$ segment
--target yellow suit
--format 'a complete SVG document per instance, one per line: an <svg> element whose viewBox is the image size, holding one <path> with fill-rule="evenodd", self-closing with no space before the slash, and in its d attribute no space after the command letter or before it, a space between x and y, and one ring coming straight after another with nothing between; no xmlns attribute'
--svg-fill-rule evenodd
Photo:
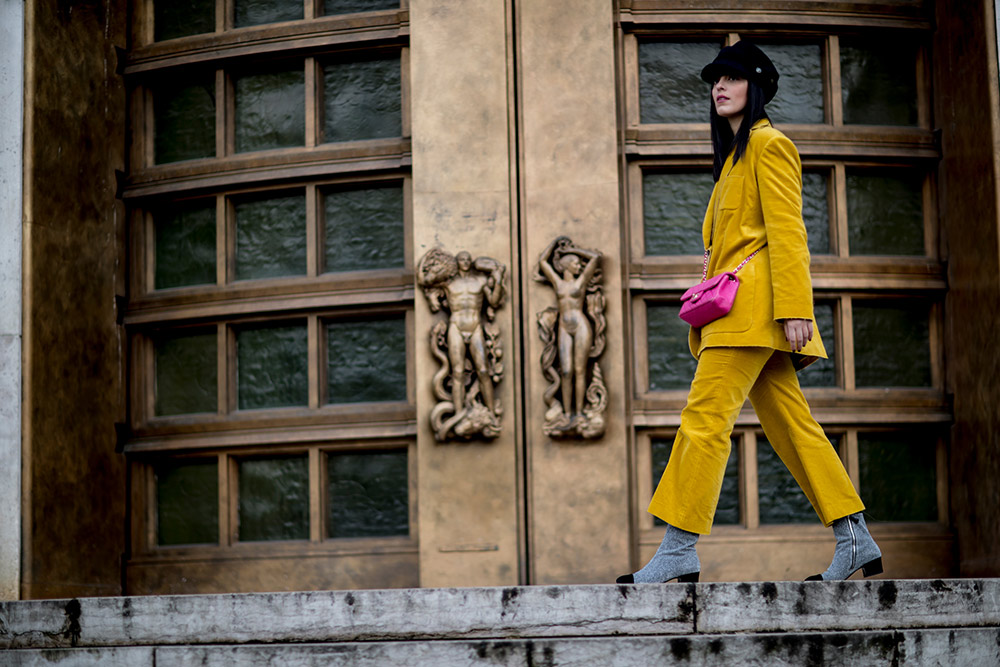
<svg viewBox="0 0 1000 667"><path fill-rule="evenodd" d="M813 417L797 382L796 371L826 354L814 319L806 233L801 214L801 165L795 145L763 119L753 126L746 152L734 167L731 154L712 193L703 229L705 245L711 249L708 265L708 277L732 270L756 249L764 248L739 271L740 285L734 305L729 314L690 333L690 349L699 361L668 464L649 505L649 512L675 527L702 535L710 532L730 450L730 434L744 402L750 398L766 436L826 525L842 517L865 509L833 447ZM814 336L798 354L792 353L780 319L812 319Z"/></svg>
<svg viewBox="0 0 1000 667"><path fill-rule="evenodd" d="M704 246L711 249L708 265L708 277L732 270L755 250L764 248L738 272L740 285L733 308L728 315L691 332L689 339L692 353L697 357L708 346L758 346L791 352L780 319L813 319L814 336L802 351L803 359L795 358L797 369L827 355L814 320L810 269L810 259L801 209L801 162L794 144L766 120L760 120L752 127L746 152L734 166L731 153L713 190L703 225Z"/></svg>

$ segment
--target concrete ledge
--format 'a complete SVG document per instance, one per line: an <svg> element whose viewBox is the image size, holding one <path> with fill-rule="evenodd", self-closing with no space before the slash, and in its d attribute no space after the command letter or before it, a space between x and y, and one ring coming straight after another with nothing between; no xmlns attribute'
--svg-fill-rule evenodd
<svg viewBox="0 0 1000 667"><path fill-rule="evenodd" d="M888 629L953 627L1000 626L1000 579L952 579L948 580L883 580L828 582L759 582L730 584L699 584L696 593L697 631L707 633Z"/></svg>
<svg viewBox="0 0 1000 667"><path fill-rule="evenodd" d="M58 664L76 667L154 667L156 649L148 647L135 648L105 647L103 648L75 649L41 649L8 651L0 654L0 665L15 667L25 667L48 666Z"/></svg>
<svg viewBox="0 0 1000 667"><path fill-rule="evenodd" d="M572 664L580 650L599 657L587 664L628 664L628 660L649 661L653 655L691 654L691 664L744 660L743 656L762 656L775 664L843 651L865 664L887 651L898 658L944 655L948 664L1000 664L1000 580L895 580L827 582L771 582L670 585L613 585L374 590L229 595L175 596L0 602L0 650L0 664L34 664L47 654L41 649L118 649L152 647L157 665L248 663L279 651L281 664L336 663L349 645L351 661L458 664L485 650L496 664L546 664L546 654ZM88 665L94 652L64 653ZM974 662L953 657L969 653L978 656ZM112 665L120 654L111 650L107 661ZM136 665L148 654L136 653Z"/></svg>
<svg viewBox="0 0 1000 667"><path fill-rule="evenodd" d="M572 586L373 590L262 594L94 598L0 603L0 648L113 646L383 640L674 634L694 633L694 585L672 586Z"/></svg>
<svg viewBox="0 0 1000 667"><path fill-rule="evenodd" d="M124 665L166 667L283 665L289 667L322 665L337 666L431 665L441 667L483 664L502 666L545 665L551 667L563 665L613 667L639 665L680 664L693 667L728 664L763 664L774 666L843 664L860 665L994 665L1000 663L1000 631L996 628L969 628L956 630L923 630L829 633L789 633L754 635L710 635L663 637L623 637L416 642L373 642L365 643L173 647L149 649L81 649L13 650L0 657L0 662L12 665L45 665L63 661L75 665Z"/></svg>

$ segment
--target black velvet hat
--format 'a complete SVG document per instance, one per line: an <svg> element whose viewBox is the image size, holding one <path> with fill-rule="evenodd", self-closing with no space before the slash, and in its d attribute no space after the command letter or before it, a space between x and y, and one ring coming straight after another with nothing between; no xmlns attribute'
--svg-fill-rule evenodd
<svg viewBox="0 0 1000 667"><path fill-rule="evenodd" d="M741 40L735 44L722 48L713 62L703 68L700 78L709 83L715 83L722 74L734 73L757 84L765 92L765 102L769 102L777 92L777 85L779 74L772 62L757 46L745 40Z"/></svg>

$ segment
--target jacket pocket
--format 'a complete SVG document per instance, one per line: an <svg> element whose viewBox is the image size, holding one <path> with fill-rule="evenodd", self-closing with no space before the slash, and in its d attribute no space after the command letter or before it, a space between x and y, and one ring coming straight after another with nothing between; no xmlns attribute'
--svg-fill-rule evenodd
<svg viewBox="0 0 1000 667"><path fill-rule="evenodd" d="M738 208L741 204L743 199L743 194L744 176L728 176L725 181L721 195L720 210L729 210Z"/></svg>

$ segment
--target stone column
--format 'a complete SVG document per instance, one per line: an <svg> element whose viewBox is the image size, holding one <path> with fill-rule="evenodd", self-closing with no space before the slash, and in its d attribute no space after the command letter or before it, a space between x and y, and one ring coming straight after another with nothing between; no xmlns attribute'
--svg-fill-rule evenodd
<svg viewBox="0 0 1000 667"><path fill-rule="evenodd" d="M492 440L436 442L429 423L429 412L435 403L430 381L440 366L431 354L428 334L440 315L432 314L419 288L415 300L415 323L420 581L422 586L511 585L519 582L518 440L516 426L515 389L518 362L513 315L517 290L511 283L512 277L511 128L507 4L493 0L411 0L411 108L413 147L413 209L414 267L429 249L441 247L453 255L465 249L475 258L486 255L508 266L508 302L496 312L504 353L505 374L495 393L504 409L500 436Z"/></svg>
<svg viewBox="0 0 1000 667"><path fill-rule="evenodd" d="M22 145L24 3L16 0L5 0L0 3L0 600L15 600L20 598L21 525L21 331Z"/></svg>
<svg viewBox="0 0 1000 667"><path fill-rule="evenodd" d="M522 256L526 276L545 247L559 235L569 235L577 246L601 251L608 340L601 362L609 394L606 433L597 441L551 440L542 433L545 408L543 393L546 385L538 362L543 348L534 321L536 313L554 304L551 288L533 282L526 288L525 331L528 522L528 547L532 584L610 582L628 568L628 479L622 288L620 200L618 162L613 4L602 0L562 0L558 2L520 1L516 4L520 112Z"/></svg>

